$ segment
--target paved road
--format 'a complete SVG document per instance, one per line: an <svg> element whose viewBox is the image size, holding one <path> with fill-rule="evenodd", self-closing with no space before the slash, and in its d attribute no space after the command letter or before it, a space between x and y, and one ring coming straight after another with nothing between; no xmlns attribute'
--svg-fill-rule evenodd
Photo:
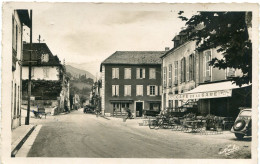
<svg viewBox="0 0 260 164"><path fill-rule="evenodd" d="M43 125L31 149L28 154L28 157L69 157L110 158L250 158L251 143L250 138L240 141L236 140L233 134L226 132L224 134L212 135L197 135L163 129L157 130L151 130L146 126L138 126L138 125L136 120L129 120L125 123L120 119L113 118L109 120L89 114L83 114L82 111L75 111L66 115L51 116L46 119L42 119L37 122ZM234 149L230 154L224 153L224 150L230 150Z"/></svg>

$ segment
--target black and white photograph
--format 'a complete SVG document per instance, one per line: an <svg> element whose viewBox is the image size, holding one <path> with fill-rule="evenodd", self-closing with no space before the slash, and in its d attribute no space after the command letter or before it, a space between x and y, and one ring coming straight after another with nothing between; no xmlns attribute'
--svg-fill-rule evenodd
<svg viewBox="0 0 260 164"><path fill-rule="evenodd" d="M217 163L256 164L258 159L258 122L259 30L259 5L255 3L203 3L114 3L64 2L2 2L2 13L1 106L1 163L150 163Z"/></svg>

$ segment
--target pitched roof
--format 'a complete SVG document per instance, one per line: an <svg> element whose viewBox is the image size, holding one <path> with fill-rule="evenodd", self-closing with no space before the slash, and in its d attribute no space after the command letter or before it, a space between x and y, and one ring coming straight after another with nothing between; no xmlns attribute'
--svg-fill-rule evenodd
<svg viewBox="0 0 260 164"><path fill-rule="evenodd" d="M48 47L46 43L32 43L32 53L31 60L34 61L40 61L42 53L43 54L48 54L49 56L49 61L47 62L37 62L39 63L34 62L33 61L32 66L61 66L60 60L59 59L56 55L54 56ZM30 64L26 61L29 61L30 55L30 44L28 43L24 43L23 46L23 64L24 66L28 66Z"/></svg>
<svg viewBox="0 0 260 164"><path fill-rule="evenodd" d="M165 51L117 51L114 53L102 62L101 65L104 64L132 64L136 65L143 64L161 64L162 61L160 57L167 52Z"/></svg>

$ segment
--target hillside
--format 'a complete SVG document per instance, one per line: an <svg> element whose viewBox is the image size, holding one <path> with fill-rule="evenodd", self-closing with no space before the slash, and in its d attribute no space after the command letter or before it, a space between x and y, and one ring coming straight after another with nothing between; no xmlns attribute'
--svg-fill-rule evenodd
<svg viewBox="0 0 260 164"><path fill-rule="evenodd" d="M70 65L66 65L66 71L70 73L73 77L79 77L79 75L86 75L86 79L87 78L96 79L94 78L96 77L87 71L80 69L74 67Z"/></svg>

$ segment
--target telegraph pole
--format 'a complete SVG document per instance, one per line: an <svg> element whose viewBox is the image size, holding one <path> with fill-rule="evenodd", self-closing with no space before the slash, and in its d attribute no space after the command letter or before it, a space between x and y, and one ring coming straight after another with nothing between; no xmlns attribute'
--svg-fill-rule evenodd
<svg viewBox="0 0 260 164"><path fill-rule="evenodd" d="M25 125L29 125L30 111L30 106L31 90L31 66L32 68L31 64L32 50L32 10L30 10L30 26L31 24L30 31L30 49L29 64L29 70L28 85L28 101L27 112L27 116L25 121Z"/></svg>

